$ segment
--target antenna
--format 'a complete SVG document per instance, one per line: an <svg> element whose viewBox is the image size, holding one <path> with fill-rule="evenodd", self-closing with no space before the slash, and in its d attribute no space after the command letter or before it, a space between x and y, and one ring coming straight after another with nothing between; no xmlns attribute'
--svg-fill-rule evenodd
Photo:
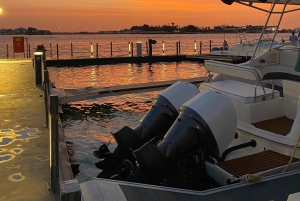
<svg viewBox="0 0 300 201"><path fill-rule="evenodd" d="M261 22L262 19L260 19L258 26L256 31L255 32L255 37L257 37L257 35L259 32L257 30L259 30Z"/></svg>

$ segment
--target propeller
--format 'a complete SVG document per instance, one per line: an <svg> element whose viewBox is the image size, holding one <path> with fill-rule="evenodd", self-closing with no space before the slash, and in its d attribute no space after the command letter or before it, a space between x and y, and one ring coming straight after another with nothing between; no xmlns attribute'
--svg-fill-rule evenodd
<svg viewBox="0 0 300 201"><path fill-rule="evenodd" d="M106 144L104 144L100 146L98 150L94 151L93 150L93 154L96 158L101 159L108 157L111 153L109 149L108 150L109 143L110 145L111 140Z"/></svg>

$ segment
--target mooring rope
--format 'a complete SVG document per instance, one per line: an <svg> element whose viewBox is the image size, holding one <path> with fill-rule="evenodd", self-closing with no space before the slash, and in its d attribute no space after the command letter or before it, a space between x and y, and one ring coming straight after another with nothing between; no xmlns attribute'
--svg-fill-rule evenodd
<svg viewBox="0 0 300 201"><path fill-rule="evenodd" d="M292 154L290 159L288 163L282 172L283 174L285 172L292 162L293 159L298 147L298 145L300 141L300 134L297 142L295 146Z"/></svg>

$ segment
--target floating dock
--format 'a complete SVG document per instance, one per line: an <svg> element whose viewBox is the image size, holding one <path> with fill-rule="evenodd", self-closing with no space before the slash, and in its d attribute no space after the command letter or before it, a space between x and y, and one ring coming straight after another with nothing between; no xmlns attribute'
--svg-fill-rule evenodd
<svg viewBox="0 0 300 201"><path fill-rule="evenodd" d="M197 85L203 82L206 79L203 77L196 77L198 78L182 79L146 83L127 85L123 85L107 87L89 87L73 89L51 88L51 94L57 94L59 99L59 104L65 104L71 102L97 98L109 96L113 96L118 95L136 93L153 91L162 90L179 81L188 82Z"/></svg>
<svg viewBox="0 0 300 201"><path fill-rule="evenodd" d="M240 56L236 57L224 55L217 56L215 55L204 54L202 55L173 55L157 56L127 57L112 57L94 58L72 59L47 60L46 62L48 67L77 67L84 66L101 65L105 65L123 63L147 63L168 62L176 62L189 61L202 63L206 60L214 60L227 62L234 63L240 63L248 60L245 58Z"/></svg>

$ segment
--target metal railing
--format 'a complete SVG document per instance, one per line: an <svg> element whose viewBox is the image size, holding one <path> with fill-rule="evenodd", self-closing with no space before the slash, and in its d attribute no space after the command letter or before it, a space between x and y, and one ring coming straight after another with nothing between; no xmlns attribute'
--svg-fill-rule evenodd
<svg viewBox="0 0 300 201"><path fill-rule="evenodd" d="M124 57L137 56L137 49L136 45L132 42L121 44L114 44L113 42L105 43L95 43L93 42L84 44L74 42L76 43L62 44L43 44L46 50L46 54L47 58L53 59L72 58L88 58L115 57ZM212 49L212 40L205 42L195 40L195 41L187 43L187 42L184 43L180 41L172 42L158 41L157 44L153 45L153 55L181 55L204 54L209 53ZM27 58L33 58L33 53L36 49L36 46L41 44L26 44L24 53L13 53L13 45L8 44L0 43L0 59ZM148 47L147 41L145 41L142 48L142 56L147 56L149 52Z"/></svg>

